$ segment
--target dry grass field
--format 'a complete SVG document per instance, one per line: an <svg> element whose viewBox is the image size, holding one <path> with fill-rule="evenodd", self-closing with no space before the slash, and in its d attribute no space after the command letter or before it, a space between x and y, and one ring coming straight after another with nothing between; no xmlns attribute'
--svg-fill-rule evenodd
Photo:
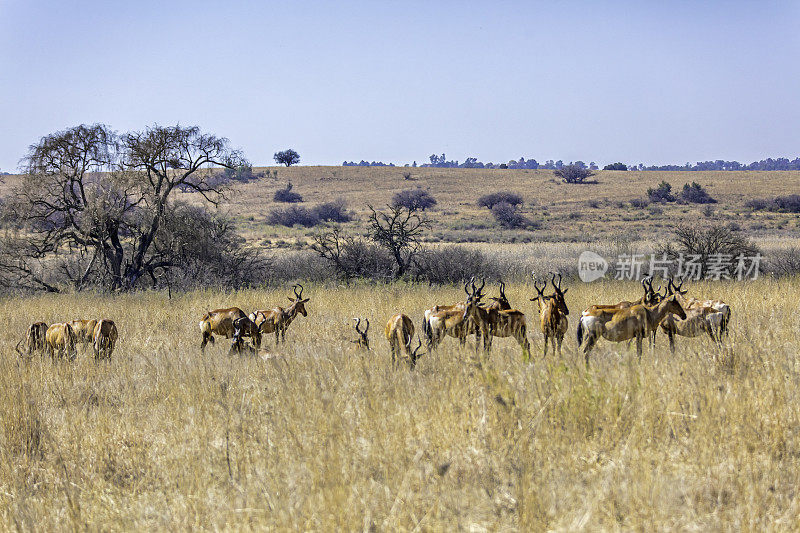
<svg viewBox="0 0 800 533"><path fill-rule="evenodd" d="M587 371L574 345L576 317L588 303L638 297L639 287L633 283L569 284L570 327L563 356L542 357L531 286L516 284L506 290L511 301L528 314L534 354L532 365L523 364L515 342L498 338L489 359L476 358L471 341L463 351L449 338L437 352L423 356L415 370L392 370L381 327L395 310L405 310L418 325L424 307L461 300L461 288L431 289L401 284L342 288L306 285L309 315L292 323L285 344L276 349L272 338L264 338L270 355L229 359L224 338L201 357L197 322L206 309L232 305L253 309L286 301L286 291L196 292L169 299L162 293L145 293L123 296L62 295L0 300L6 322L0 340L0 530L376 530L560 530L795 530L800 512L800 348L797 296L800 280L692 285L692 294L721 297L732 306L731 338L722 349L705 340L680 340L677 354L670 355L664 338L638 362L633 348L601 342ZM113 317L120 329L120 342L111 362L97 364L84 352L74 362L20 361L13 348L31 320L53 321L89 316ZM370 317L372 351L360 353L349 341L355 337L349 320L356 315Z"/></svg>

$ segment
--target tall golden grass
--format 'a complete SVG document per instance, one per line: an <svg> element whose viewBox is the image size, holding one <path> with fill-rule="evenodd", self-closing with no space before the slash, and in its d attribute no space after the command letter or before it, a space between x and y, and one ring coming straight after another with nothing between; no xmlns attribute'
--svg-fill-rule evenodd
<svg viewBox="0 0 800 533"><path fill-rule="evenodd" d="M391 314L402 309L419 325L422 310L435 303L453 303L465 297L460 287L435 289L403 284L341 288L307 287L309 316L297 318L287 333L287 343L275 348L273 338L264 338L270 356L229 358L225 339L200 356L198 322L205 310L234 304L250 310L287 301L285 291L197 292L169 299L159 292L121 296L59 295L0 301L6 324L0 338L0 528L27 530L291 529L314 530L636 530L794 529L800 512L800 398L798 306L799 280L692 285L692 294L724 298L733 309L730 339L722 349L703 339L679 339L677 354L669 354L665 337L637 363L634 348L601 341L587 371L575 347L575 320L586 305L636 297L640 289L635 283L573 284L568 294L570 328L563 357L541 357L542 342L530 286L519 284L507 288L509 299L528 314L534 354L532 365L523 365L519 348L512 339L496 339L490 358L476 357L471 340L463 351L449 338L438 351L424 356L413 371L392 371L381 327ZM31 321L101 316L113 318L121 331L119 344L110 363L95 363L87 350L74 362L20 361L13 348ZM357 351L350 319L356 315L370 318L372 352Z"/></svg>

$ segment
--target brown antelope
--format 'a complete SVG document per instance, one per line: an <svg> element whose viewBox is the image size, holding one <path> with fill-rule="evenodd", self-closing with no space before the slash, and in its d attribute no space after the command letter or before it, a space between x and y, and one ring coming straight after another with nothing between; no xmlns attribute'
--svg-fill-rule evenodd
<svg viewBox="0 0 800 533"><path fill-rule="evenodd" d="M26 337L18 342L15 349L21 357L31 357L38 353L43 353L45 350L45 338L48 327L46 323L42 322L37 322L30 325L26 333ZM19 349L22 344L23 349Z"/></svg>
<svg viewBox="0 0 800 533"><path fill-rule="evenodd" d="M584 348L585 361L588 368L589 360L589 353L600 337L615 342L621 342L636 338L637 354L641 360L643 338L656 329L664 317L670 312L683 319L687 317L675 294L652 306L641 304L619 310L615 313L610 321L604 323L597 321L587 324L583 322L587 317L582 317L578 330L578 344L581 345L581 332L584 328L587 333L586 344Z"/></svg>
<svg viewBox="0 0 800 533"><path fill-rule="evenodd" d="M464 315L465 305L462 301L453 305L438 305L424 311L423 330L426 336L429 349L435 349L447 335L458 338L461 346L465 345L467 335L476 333L476 350L479 350L479 333L476 329L474 323ZM481 293L485 284L485 280L479 289L474 285L474 277L464 285L465 293L470 296L469 286L471 282L473 292Z"/></svg>
<svg viewBox="0 0 800 533"><path fill-rule="evenodd" d="M76 355L76 336L73 329L69 323L57 323L50 326L47 330L45 336L45 351L51 358L60 357L65 357L71 361L75 359Z"/></svg>
<svg viewBox="0 0 800 533"><path fill-rule="evenodd" d="M706 309L706 318L718 340L721 341L723 335L728 333L728 327L731 315L731 311L730 306L721 300L715 299L710 299L702 300L691 297L686 299L685 294L689 291L681 289L685 280L681 280L680 285L675 285L671 278L668 285L670 293L677 294L682 305L687 309Z"/></svg>
<svg viewBox="0 0 800 533"><path fill-rule="evenodd" d="M491 350L493 337L514 337L523 349L523 361L528 362L530 355L530 344L527 338L527 331L524 312L514 309L501 309L480 307L480 301L483 296L479 290L473 290L465 302L464 319L470 317L475 324L476 334L476 347L478 343L478 334L484 337L484 350L488 355Z"/></svg>
<svg viewBox="0 0 800 533"><path fill-rule="evenodd" d="M569 312L566 305L564 295L569 289L561 291L561 278L560 273L558 285L555 282L555 273L551 280L554 291L553 295L547 296L543 294L547 287L546 280L541 290L534 280L534 287L539 295L529 300L533 301L537 301L539 307L541 328L544 336L544 356L547 355L548 340L553 339L552 345L554 356L556 351L556 343L557 343L559 355L562 353L562 344L564 336L568 328L568 320L567 316Z"/></svg>
<svg viewBox="0 0 800 533"><path fill-rule="evenodd" d="M359 338L350 342L356 344L358 348L369 350L369 345L368 332L370 324L368 319L365 319L365 327L362 332L359 328L362 318L352 318L356 322L354 326L356 332L359 336Z"/></svg>
<svg viewBox="0 0 800 533"><path fill-rule="evenodd" d="M96 326L98 321L94 319L90 319L88 320L71 320L69 323L75 333L76 339L76 343L79 344L92 345Z"/></svg>
<svg viewBox="0 0 800 533"><path fill-rule="evenodd" d="M217 309L206 313L199 324L200 329L202 336L201 351L204 352L206 345L210 342L214 345L214 334L220 335L229 338L233 337L235 333L234 320L248 317L238 306L226 309ZM261 334L259 330L248 332L258 350L261 344Z"/></svg>
<svg viewBox="0 0 800 533"><path fill-rule="evenodd" d="M285 331L299 313L304 317L308 315L304 305L311 299L310 298L302 299L303 286L299 284L293 285L294 298L287 297L292 302L289 307L285 308L278 306L268 310L259 310L249 315L250 320L257 324L262 334L271 333L275 333L276 346L282 339L285 343Z"/></svg>
<svg viewBox="0 0 800 533"><path fill-rule="evenodd" d="M668 337L671 351L675 352L675 335L692 338L706 333L715 342L721 341L721 333L722 325L725 321L724 313L711 305L709 305L710 301L702 302L693 298L688 299L684 296L688 291L682 290L683 280L679 285L675 285L672 279L668 279L668 294L674 294L685 310L687 315L686 319L680 319L671 314L666 315L661 324L661 328ZM715 331L721 332L715 337Z"/></svg>
<svg viewBox="0 0 800 533"><path fill-rule="evenodd" d="M637 305L654 305L660 302L664 297L660 294L661 286L656 290L652 290L652 277L647 277L641 281L644 291L644 296L635 302L627 301L622 301L616 304L598 304L590 306L582 312L577 328L577 344L579 348L582 344L582 341L585 331L593 330L609 322L618 311Z"/></svg>
<svg viewBox="0 0 800 533"><path fill-rule="evenodd" d="M415 367L417 360L424 354L420 354L421 341L418 337L418 345L416 349L411 349L414 332L414 325L410 318L405 314L399 313L392 316L388 321L385 328L385 336L390 345L391 353L392 367L396 368L401 357L406 358L411 369Z"/></svg>
<svg viewBox="0 0 800 533"><path fill-rule="evenodd" d="M95 359L110 359L116 343L118 339L118 331L114 321L107 319L100 319L96 324L93 334L93 339L92 344Z"/></svg>
<svg viewBox="0 0 800 533"><path fill-rule="evenodd" d="M488 309L508 310L512 308L509 301L506 296L505 291L505 286L504 282L500 281L499 289L500 291L500 296L496 298L494 297L489 297L493 301L491 304L487 304L484 306Z"/></svg>
<svg viewBox="0 0 800 533"><path fill-rule="evenodd" d="M257 325L248 317L240 317L233 320L233 342L229 352L229 356L236 354L240 355L247 354L256 354L260 346L253 347L244 344L243 337L260 338L260 331Z"/></svg>

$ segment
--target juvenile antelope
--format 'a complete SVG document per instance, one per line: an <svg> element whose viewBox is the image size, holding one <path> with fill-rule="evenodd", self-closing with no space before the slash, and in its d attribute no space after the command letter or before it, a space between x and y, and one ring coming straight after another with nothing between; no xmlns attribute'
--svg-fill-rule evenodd
<svg viewBox="0 0 800 533"><path fill-rule="evenodd" d="M93 332L93 338L92 345L95 359L110 359L118 338L118 331L114 321L107 319L102 319L97 321Z"/></svg>
<svg viewBox="0 0 800 533"><path fill-rule="evenodd" d="M45 338L48 327L46 323L42 322L37 322L30 325L27 331L25 338L19 341L15 348L18 354L22 357L31 357L38 353L43 353L45 350ZM22 350L20 348L22 344Z"/></svg>
<svg viewBox="0 0 800 533"><path fill-rule="evenodd" d="M541 290L534 280L534 287L538 294L535 298L531 298L531 301L537 301L539 307L541 328L544 336L544 356L547 356L548 340L552 339L553 352L555 356L556 348L556 342L558 347L558 353L562 354L562 344L564 336L568 328L568 317L569 312L566 305L564 295L569 289L561 291L561 277L559 273L558 286L555 282L555 273L551 280L554 290L553 294L548 296L544 295L547 285L546 280Z"/></svg>
<svg viewBox="0 0 800 533"><path fill-rule="evenodd" d="M369 345L368 332L370 324L369 325L369 320L365 318L365 326L363 330L360 330L359 327L361 322L361 318L352 318L356 322L354 326L356 332L359 336L359 338L351 341L351 342L356 344L358 348L361 348L366 350L370 349Z"/></svg>
<svg viewBox="0 0 800 533"><path fill-rule="evenodd" d="M586 331L587 336L584 351L587 368L589 363L589 353L600 337L615 342L621 342L636 338L637 354L641 360L643 338L656 329L664 317L670 312L683 319L687 317L675 294L652 306L640 304L617 311L609 321L605 323L597 321L587 324L584 320L590 317L582 317L578 327L578 344L581 344L582 331Z"/></svg>
<svg viewBox="0 0 800 533"><path fill-rule="evenodd" d="M252 354L256 354L260 346L252 347L244 343L244 337L260 338L260 332L258 326L248 317L240 317L233 320L233 342L229 352L229 356L235 355Z"/></svg>
<svg viewBox="0 0 800 533"><path fill-rule="evenodd" d="M275 333L276 347L281 340L285 342L285 334L288 327L298 314L306 318L307 314L305 305L311 298L302 298L303 287L300 283L293 286L294 297L287 297L291 303L290 307L285 308L277 306L269 310L259 310L249 315L250 320L257 324L262 334Z"/></svg>
<svg viewBox="0 0 800 533"><path fill-rule="evenodd" d="M410 368L414 368L418 359L422 355L418 352L421 346L421 340L415 350L411 348L413 338L415 329L412 320L405 314L399 313L392 316L388 321L385 328L385 336L390 345L391 355L392 367L396 368L401 357L406 358L409 364Z"/></svg>

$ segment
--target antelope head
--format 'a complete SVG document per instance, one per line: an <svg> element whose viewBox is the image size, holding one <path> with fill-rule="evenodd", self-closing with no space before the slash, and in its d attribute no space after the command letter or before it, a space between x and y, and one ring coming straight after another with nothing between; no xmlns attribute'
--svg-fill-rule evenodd
<svg viewBox="0 0 800 533"><path fill-rule="evenodd" d="M560 310L565 316L569 314L568 308L567 308L564 296L569 289L568 288L563 290L561 289L562 276L559 272L558 277L558 283L556 284L556 273L552 273L551 283L553 287L554 291L553 297L555 302L558 306Z"/></svg>
<svg viewBox="0 0 800 533"><path fill-rule="evenodd" d="M537 301L540 310L545 306L549 299L553 298L553 295L545 295L544 292L547 287L547 281L544 282L541 288L538 286L538 282L534 280L534 287L537 292L538 293L536 297L530 299L530 301Z"/></svg>
<svg viewBox="0 0 800 533"><path fill-rule="evenodd" d="M295 308L296 312L300 314L305 317L307 316L307 312L304 306L304 304L310 300L310 298L302 299L303 286L300 284L296 284L293 286L294 298L287 297L292 304Z"/></svg>
<svg viewBox="0 0 800 533"><path fill-rule="evenodd" d="M365 318L365 326L363 330L359 329L361 318L352 318L356 322L354 326L356 332L359 334L360 338L350 342L357 344L358 347L363 348L369 350L369 342L368 335L369 325L369 320Z"/></svg>

